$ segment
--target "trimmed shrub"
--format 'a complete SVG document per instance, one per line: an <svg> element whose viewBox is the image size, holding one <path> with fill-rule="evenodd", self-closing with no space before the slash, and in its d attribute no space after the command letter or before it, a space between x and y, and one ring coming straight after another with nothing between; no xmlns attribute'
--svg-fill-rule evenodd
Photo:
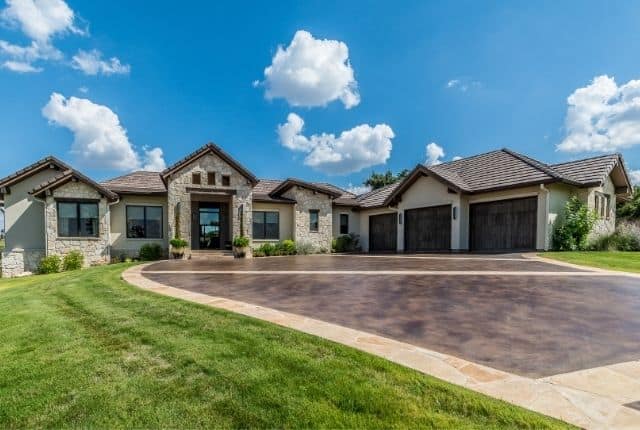
<svg viewBox="0 0 640 430"><path fill-rule="evenodd" d="M60 256L56 255L51 255L43 258L40 262L38 268L38 273L42 274L57 273L61 271L61 266L62 262Z"/></svg>
<svg viewBox="0 0 640 430"><path fill-rule="evenodd" d="M83 266L84 262L84 255L80 251L74 250L65 255L63 259L63 270L66 271L80 270Z"/></svg>
<svg viewBox="0 0 640 430"><path fill-rule="evenodd" d="M139 256L142 261L155 261L161 259L163 255L163 250L160 244L145 244L141 246L139 252Z"/></svg>
<svg viewBox="0 0 640 430"><path fill-rule="evenodd" d="M296 245L294 241L292 240L283 240L276 245L277 251L279 254L277 255L295 255L296 253Z"/></svg>
<svg viewBox="0 0 640 430"><path fill-rule="evenodd" d="M242 248L249 246L250 240L248 237L244 236L238 236L233 239L233 246L237 247Z"/></svg>
<svg viewBox="0 0 640 430"><path fill-rule="evenodd" d="M273 244L269 243L263 243L258 249L258 251L262 253L265 256L271 256L276 255L276 248Z"/></svg>
<svg viewBox="0 0 640 430"><path fill-rule="evenodd" d="M348 234L342 235L332 241L332 248L334 252L351 252L359 248L359 236L355 234L352 233Z"/></svg>
<svg viewBox="0 0 640 430"><path fill-rule="evenodd" d="M314 246L310 243L306 242L300 242L302 243L298 243L296 248L298 254L303 255L314 254L315 250Z"/></svg>
<svg viewBox="0 0 640 430"><path fill-rule="evenodd" d="M570 251L587 249L587 238L596 220L596 216L588 207L575 196L572 196L567 202L558 226L554 230L552 238L553 246L554 250L561 251Z"/></svg>

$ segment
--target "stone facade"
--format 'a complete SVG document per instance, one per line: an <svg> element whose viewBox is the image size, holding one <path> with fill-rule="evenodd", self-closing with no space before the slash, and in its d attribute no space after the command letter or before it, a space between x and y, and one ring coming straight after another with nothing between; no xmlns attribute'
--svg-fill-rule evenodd
<svg viewBox="0 0 640 430"><path fill-rule="evenodd" d="M109 243L110 231L110 224L109 209L106 198L102 197L95 189L81 182L70 182L55 189L52 195L46 197L45 215L47 255L58 255L63 256L73 250L77 250L83 253L85 265L94 265L108 263L110 259L110 247ZM99 237L59 238L58 233L57 199L65 199L82 199L98 201L99 221L98 225L99 231Z"/></svg>
<svg viewBox="0 0 640 430"><path fill-rule="evenodd" d="M297 202L294 206L294 226L293 230L294 240L299 244L309 244L313 246L315 252L324 251L322 250L330 251L332 239L332 200L328 195L310 190L305 188L295 186L284 193L284 197L295 200ZM310 210L319 210L319 227L317 232L310 230Z"/></svg>
<svg viewBox="0 0 640 430"><path fill-rule="evenodd" d="M12 277L24 275L29 275L36 272L40 261L45 255L45 249L28 249L16 248L9 252L3 252L2 257L2 277Z"/></svg>
<svg viewBox="0 0 640 430"><path fill-rule="evenodd" d="M220 158L212 153L208 153L192 162L175 173L167 180L168 196L168 221L169 239L179 236L188 241L192 236L192 224L191 220L192 208L192 195L188 188L218 189L221 193L235 191L235 194L230 195L229 203L230 213L229 219L232 231L232 238L243 234L248 237L252 237L252 185L246 178ZM216 174L216 185L207 185L207 175L210 171ZM202 185L193 185L192 180L192 173L200 173ZM228 175L230 179L229 186L222 186L222 175ZM176 210L179 206L179 232L176 232ZM240 207L243 207L242 226L243 233L241 232Z"/></svg>

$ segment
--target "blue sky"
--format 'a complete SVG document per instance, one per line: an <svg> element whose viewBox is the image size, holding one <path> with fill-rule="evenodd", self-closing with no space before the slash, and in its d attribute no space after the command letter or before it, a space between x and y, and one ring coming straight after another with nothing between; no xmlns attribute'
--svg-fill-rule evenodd
<svg viewBox="0 0 640 430"><path fill-rule="evenodd" d="M97 179L106 179L134 169L170 164L208 141L216 142L257 175L264 178L298 177L343 185L359 185L372 171L399 170L427 161L427 145L431 143L431 163L507 147L551 163L621 150L630 169L640 169L640 82L639 38L640 2L514 2L331 2L182 2L100 2L49 0L12 0L3 5L0 33L0 113L1 177L50 153ZM273 58L281 46L281 59Z"/></svg>

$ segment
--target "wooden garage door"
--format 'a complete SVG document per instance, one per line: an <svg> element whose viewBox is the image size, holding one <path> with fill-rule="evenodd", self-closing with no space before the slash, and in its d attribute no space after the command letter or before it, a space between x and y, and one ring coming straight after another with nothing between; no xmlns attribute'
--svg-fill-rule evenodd
<svg viewBox="0 0 640 430"><path fill-rule="evenodd" d="M447 251L451 249L451 205L443 205L445 206L429 207L407 210L405 212L405 222L404 231L405 251L410 252L441 251Z"/></svg>
<svg viewBox="0 0 640 430"><path fill-rule="evenodd" d="M378 252L383 251L388 252L397 250L397 213L392 213L390 214L386 214L371 216L369 218L369 250L372 252Z"/></svg>
<svg viewBox="0 0 640 430"><path fill-rule="evenodd" d="M470 206L470 249L478 251L496 251L529 250L536 249L537 197L524 198L474 204Z"/></svg>

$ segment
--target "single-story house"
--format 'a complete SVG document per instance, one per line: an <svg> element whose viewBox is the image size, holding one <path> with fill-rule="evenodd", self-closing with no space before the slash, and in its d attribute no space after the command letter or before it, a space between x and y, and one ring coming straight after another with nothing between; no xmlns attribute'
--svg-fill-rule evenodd
<svg viewBox="0 0 640 430"><path fill-rule="evenodd" d="M234 236L245 235L250 238L254 247L262 243L288 239L309 244L319 250L329 250L333 238L346 233L358 234L364 252L491 251L548 250L554 222L570 196L576 195L600 215L596 232L611 232L615 225L615 202L631 193L631 186L621 155L615 154L558 164L549 165L507 149L499 150L433 166L418 165L401 181L358 196L331 184L310 182L298 179L274 180L259 179L217 145L209 143L161 172L135 172L99 183L54 157L47 157L0 180L0 199L4 199L6 216L6 245L2 260L2 276L14 276L35 270L42 257L53 254L63 255L72 250L81 250L87 264L108 263L112 258L135 255L144 243L157 243L168 251L170 238L181 237L188 241L187 259L194 252L229 249Z"/></svg>

